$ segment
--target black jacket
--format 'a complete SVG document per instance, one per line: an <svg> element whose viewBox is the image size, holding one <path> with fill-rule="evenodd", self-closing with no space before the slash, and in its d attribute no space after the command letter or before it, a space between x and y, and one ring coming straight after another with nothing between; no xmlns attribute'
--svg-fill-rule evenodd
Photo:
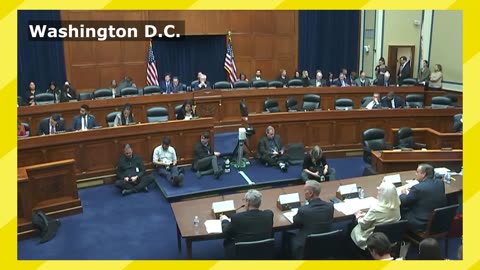
<svg viewBox="0 0 480 270"><path fill-rule="evenodd" d="M224 246L232 245L236 242L255 241L267 239L273 237L273 212L270 210L263 210L253 209L248 211L236 213L231 218L231 223L227 220L222 220L222 228L225 238Z"/></svg>
<svg viewBox="0 0 480 270"><path fill-rule="evenodd" d="M43 121L40 122L37 133L38 136L45 135L49 135L50 133L50 119ZM59 120L55 126L55 131L57 132L61 131L65 131L64 121Z"/></svg>
<svg viewBox="0 0 480 270"><path fill-rule="evenodd" d="M197 161L206 157L214 155L214 153L211 148L211 145L205 146L200 142L199 142L195 144L194 149L194 167L196 167Z"/></svg>
<svg viewBox="0 0 480 270"><path fill-rule="evenodd" d="M262 137L258 144L257 150L257 154L259 158L263 157L264 156L271 156L272 154L272 150L270 144L270 140L267 136L263 136L265 137ZM279 135L275 134L273 138L276 147L276 151L280 151L284 149L284 145Z"/></svg>
<svg viewBox="0 0 480 270"><path fill-rule="evenodd" d="M133 154L131 158L129 158L124 155L123 155L119 158L117 170L117 179L122 180L126 177L138 176L138 179L141 179L145 171L143 159L137 155Z"/></svg>

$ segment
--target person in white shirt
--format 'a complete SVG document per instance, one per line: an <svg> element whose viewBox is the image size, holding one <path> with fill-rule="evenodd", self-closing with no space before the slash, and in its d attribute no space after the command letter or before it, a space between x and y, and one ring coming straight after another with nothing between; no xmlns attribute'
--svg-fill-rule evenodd
<svg viewBox="0 0 480 270"><path fill-rule="evenodd" d="M152 162L156 165L157 171L160 175L164 177L174 186L180 186L183 181L183 173L179 172L177 165L177 158L175 149L170 145L171 141L169 137L164 137L162 141L162 145L159 146L154 149Z"/></svg>
<svg viewBox="0 0 480 270"><path fill-rule="evenodd" d="M371 100L367 99L365 103L361 105L363 106L362 107L370 110L373 109L381 108L382 107L381 105L380 94L378 93L374 93Z"/></svg>

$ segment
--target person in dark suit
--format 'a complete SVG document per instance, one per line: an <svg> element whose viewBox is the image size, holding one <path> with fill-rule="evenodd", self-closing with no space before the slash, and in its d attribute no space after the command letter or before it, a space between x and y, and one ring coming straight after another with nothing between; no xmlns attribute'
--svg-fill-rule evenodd
<svg viewBox="0 0 480 270"><path fill-rule="evenodd" d="M289 234L290 238L289 242L291 249L291 253L295 259L301 259L303 254L303 250L306 238L308 235L328 232L332 230L334 208L332 203L321 200L319 197L321 190L321 184L314 180L308 180L304 186L304 194L307 204L298 208L298 212L293 218L293 224L299 227L298 232Z"/></svg>
<svg viewBox="0 0 480 270"><path fill-rule="evenodd" d="M402 84L404 79L409 78L411 77L410 72L411 74L410 60L409 62L405 56L401 56L400 59L400 64L399 69L397 75L397 81L400 86Z"/></svg>
<svg viewBox="0 0 480 270"><path fill-rule="evenodd" d="M285 69L281 69L283 70L280 70L280 73L277 79L277 81L283 82L282 83L283 87L287 87L289 79L287 75L287 71Z"/></svg>
<svg viewBox="0 0 480 270"><path fill-rule="evenodd" d="M96 119L93 115L90 115L90 110L88 105L86 104L82 104L80 108L80 114L75 116L73 119L73 124L72 129L75 130L84 130L91 129L94 127L98 126Z"/></svg>
<svg viewBox="0 0 480 270"><path fill-rule="evenodd" d="M328 77L326 81L326 86L329 87L333 85L334 85L335 80L334 79L333 73L332 72L328 72Z"/></svg>
<svg viewBox="0 0 480 270"><path fill-rule="evenodd" d="M194 154L193 169L197 171L197 177L201 178L201 176L210 174L214 174L215 178L219 178L223 172L223 170L218 164L217 157L220 156L220 152L213 152L210 145L209 140L209 136L210 138L209 132L203 132L200 138L200 142L196 143L194 147Z"/></svg>
<svg viewBox="0 0 480 270"><path fill-rule="evenodd" d="M195 92L196 90L211 89L210 83L206 81L207 77L205 74L201 74L200 77L199 81L194 84L194 88Z"/></svg>
<svg viewBox="0 0 480 270"><path fill-rule="evenodd" d="M271 125L266 128L265 136L261 138L258 144L257 150L257 154L259 159L262 164L266 164L268 166L278 166L282 171L287 172L287 167L288 157L285 152L285 147L279 135L275 135L275 130Z"/></svg>
<svg viewBox="0 0 480 270"><path fill-rule="evenodd" d="M334 80L334 85L338 86L339 87L346 87L350 85L348 84L345 76L345 74L341 73L340 73L338 78L335 82Z"/></svg>
<svg viewBox="0 0 480 270"><path fill-rule="evenodd" d="M244 198L246 211L233 214L230 220L226 215L221 215L220 219L222 223L222 230L225 236L224 245L226 256L228 258L234 258L235 252L235 242L244 242L264 240L273 237L273 212L270 210L259 210L262 199L262 195L259 191L251 189L247 192Z"/></svg>
<svg viewBox="0 0 480 270"><path fill-rule="evenodd" d="M177 92L185 91L184 88L184 84L180 83L178 77L174 76L172 80L172 93L179 93Z"/></svg>
<svg viewBox="0 0 480 270"><path fill-rule="evenodd" d="M55 113L47 120L49 121L41 121L38 128L37 134L38 136L43 135L45 135L54 134L58 132L65 131L64 123L61 119L60 115L56 113Z"/></svg>
<svg viewBox="0 0 480 270"><path fill-rule="evenodd" d="M159 86L162 90L162 93L165 94L169 94L173 93L173 84L171 80L171 77L169 73L167 73L166 75L165 73L164 79L165 80L161 81Z"/></svg>
<svg viewBox="0 0 480 270"><path fill-rule="evenodd" d="M407 220L410 227L415 230L424 231L431 215L434 209L446 206L445 187L443 181L434 179L434 170L432 166L424 163L419 165L416 171L416 178L419 182L419 184L412 186L409 191L406 187L402 187L402 194L400 195L401 205L401 211L402 219Z"/></svg>
<svg viewBox="0 0 480 270"><path fill-rule="evenodd" d="M64 86L61 91L60 100L60 102L68 102L71 100L75 100L77 99L77 95L76 90L72 87L68 81L65 81Z"/></svg>
<svg viewBox="0 0 480 270"><path fill-rule="evenodd" d="M122 195L126 195L137 192L142 191L148 192L147 186L155 180L151 175L145 175L145 170L144 163L141 157L137 155L133 154L132 148L128 143L124 147L124 153L119 159L117 167L117 179L114 185L122 190Z"/></svg>
<svg viewBox="0 0 480 270"><path fill-rule="evenodd" d="M316 77L310 81L310 85L314 87L322 87L326 86L326 82L323 78L323 75L321 71L320 70L316 72Z"/></svg>
<svg viewBox="0 0 480 270"><path fill-rule="evenodd" d="M380 94L378 93L374 93L372 99L370 100L367 99L361 106L362 108L369 109L380 109L382 106L380 98Z"/></svg>
<svg viewBox="0 0 480 270"><path fill-rule="evenodd" d="M395 96L394 91L389 91L391 92L388 92L387 96L383 97L381 100L382 107L387 108L402 108L404 107L404 103L402 99L398 96Z"/></svg>

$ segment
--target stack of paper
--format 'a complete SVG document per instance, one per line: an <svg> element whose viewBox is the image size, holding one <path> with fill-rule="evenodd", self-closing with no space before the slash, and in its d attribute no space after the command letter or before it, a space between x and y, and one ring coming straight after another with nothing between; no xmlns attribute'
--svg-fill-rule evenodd
<svg viewBox="0 0 480 270"><path fill-rule="evenodd" d="M367 209L371 208L371 207L377 203L377 199L373 197L367 197L369 198L362 199L356 198L352 199L348 199L341 203L338 203L334 204L334 208L338 211L343 213L346 215L350 215L360 210Z"/></svg>
<svg viewBox="0 0 480 270"><path fill-rule="evenodd" d="M222 229L221 222L220 220L206 220L204 224L205 224L206 229L207 233L222 233Z"/></svg>
<svg viewBox="0 0 480 270"><path fill-rule="evenodd" d="M293 223L293 217L297 214L298 210L298 208L294 208L289 211L283 213L283 215L291 222L289 223Z"/></svg>
<svg viewBox="0 0 480 270"><path fill-rule="evenodd" d="M396 188L398 196L399 195L401 195L401 189L405 187L407 191L407 195L409 193L409 189L420 182L416 181L418 180L406 180L406 184L404 186L398 187Z"/></svg>

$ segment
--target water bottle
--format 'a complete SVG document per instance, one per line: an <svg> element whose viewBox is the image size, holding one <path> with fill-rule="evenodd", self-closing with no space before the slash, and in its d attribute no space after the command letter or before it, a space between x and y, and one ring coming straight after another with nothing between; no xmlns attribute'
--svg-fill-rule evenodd
<svg viewBox="0 0 480 270"><path fill-rule="evenodd" d="M358 193L359 199L364 199L365 196L364 189L360 187L358 187Z"/></svg>
<svg viewBox="0 0 480 270"><path fill-rule="evenodd" d="M225 161L224 166L224 172L226 173L230 173L230 159L227 158Z"/></svg>
<svg viewBox="0 0 480 270"><path fill-rule="evenodd" d="M199 226L200 221L198 216L195 216L193 222L194 226L197 227Z"/></svg>
<svg viewBox="0 0 480 270"><path fill-rule="evenodd" d="M444 176L444 182L450 184L451 180L451 174L450 172L446 172Z"/></svg>

